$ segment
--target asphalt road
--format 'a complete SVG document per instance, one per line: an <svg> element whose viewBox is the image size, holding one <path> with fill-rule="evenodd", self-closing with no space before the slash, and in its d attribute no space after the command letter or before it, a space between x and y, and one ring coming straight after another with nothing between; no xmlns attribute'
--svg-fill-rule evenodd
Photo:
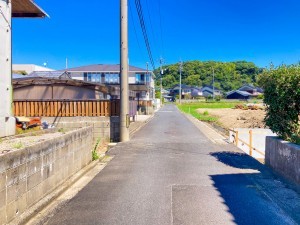
<svg viewBox="0 0 300 225"><path fill-rule="evenodd" d="M193 124L172 105L167 105L157 113L153 119L143 128L135 134L131 141L119 145L109 153L116 156L83 190L48 221L48 225L60 224L69 225L75 225L79 224L90 225L102 224L109 225L195 225L202 224L206 225L231 224L260 224L300 224L300 201L299 194L265 167L243 153L232 145L217 145L208 140Z"/></svg>

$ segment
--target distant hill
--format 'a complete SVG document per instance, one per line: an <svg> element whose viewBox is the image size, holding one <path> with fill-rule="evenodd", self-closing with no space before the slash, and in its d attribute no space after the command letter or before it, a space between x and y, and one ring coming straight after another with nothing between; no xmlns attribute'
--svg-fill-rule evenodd
<svg viewBox="0 0 300 225"><path fill-rule="evenodd" d="M254 63L245 61L228 62L224 63L225 62L208 61L204 62L200 61L188 61L184 62L182 76L182 84L197 86L212 85L213 78L212 74L212 68L214 68L215 74L215 87L225 92L233 90L238 88L246 83L251 83L255 85L257 81L258 74L262 73L263 69L256 66ZM171 64L163 67L164 72L163 79L163 88L169 88L179 83L179 64ZM155 72L157 85L161 84L160 83L160 71L158 68Z"/></svg>

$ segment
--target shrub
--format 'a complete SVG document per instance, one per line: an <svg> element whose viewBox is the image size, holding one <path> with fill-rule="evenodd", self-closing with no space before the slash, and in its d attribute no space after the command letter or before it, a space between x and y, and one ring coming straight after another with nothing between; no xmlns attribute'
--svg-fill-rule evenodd
<svg viewBox="0 0 300 225"><path fill-rule="evenodd" d="M257 96L257 99L261 100L264 99L264 94L261 94Z"/></svg>
<svg viewBox="0 0 300 225"><path fill-rule="evenodd" d="M267 114L265 120L267 126L269 126L272 131L276 133L280 136L285 140L300 144L300 126L299 122L300 104L300 65L286 66L284 65L277 68L272 68L263 72L263 73L259 78L259 83L265 90L264 97L264 101L267 106L266 110Z"/></svg>
<svg viewBox="0 0 300 225"><path fill-rule="evenodd" d="M209 112L208 111L204 111L203 115L206 116L210 115L209 114Z"/></svg>
<svg viewBox="0 0 300 225"><path fill-rule="evenodd" d="M221 97L222 96L218 95L216 96L215 97L215 101L220 102L221 101Z"/></svg>

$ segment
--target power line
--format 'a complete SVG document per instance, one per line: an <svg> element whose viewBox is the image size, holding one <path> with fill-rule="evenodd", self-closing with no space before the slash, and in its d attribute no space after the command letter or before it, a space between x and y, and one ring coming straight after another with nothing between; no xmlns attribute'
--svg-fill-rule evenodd
<svg viewBox="0 0 300 225"><path fill-rule="evenodd" d="M160 25L160 32L161 36L160 34L161 40L161 50L163 55L164 53L164 47L163 36L162 21L161 6L161 0L158 0L159 9L158 12L159 10Z"/></svg>
<svg viewBox="0 0 300 225"><path fill-rule="evenodd" d="M154 70L155 70L155 64L153 59L150 45L146 28L144 20L144 18L142 6L140 0L135 0L136 8L138 13L139 19L143 34L145 42L149 57L151 64Z"/></svg>
<svg viewBox="0 0 300 225"><path fill-rule="evenodd" d="M136 39L139 49L139 50L141 54L141 46L138 38L137 31L134 21L133 12L130 2L129 0L129 9L131 17L131 19L134 29L134 31Z"/></svg>
<svg viewBox="0 0 300 225"><path fill-rule="evenodd" d="M152 35L152 36L154 43L158 43L156 41L156 39L152 23L151 16L149 8L150 8L148 2L148 0L146 0L146 6L148 14L150 27L151 29L150 28Z"/></svg>

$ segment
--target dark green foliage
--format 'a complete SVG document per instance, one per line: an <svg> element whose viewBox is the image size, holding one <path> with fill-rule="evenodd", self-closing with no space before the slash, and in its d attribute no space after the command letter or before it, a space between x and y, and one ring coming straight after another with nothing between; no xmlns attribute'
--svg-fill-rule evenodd
<svg viewBox="0 0 300 225"><path fill-rule="evenodd" d="M257 76L263 70L259 68L253 63L244 61L232 62L225 63L221 62L207 61L209 62L194 61L184 62L182 76L182 83L187 85L198 86L210 85L213 83L212 68L214 68L215 72L215 87L220 89L225 92L240 88L243 84L248 83L256 84ZM164 66L163 84L164 88L170 88L175 85L179 83L179 64L173 64L171 65ZM160 85L160 69L154 71L157 76L157 85Z"/></svg>
<svg viewBox="0 0 300 225"><path fill-rule="evenodd" d="M272 131L278 134L285 140L293 142L300 144L300 126L299 122L300 110L300 65L293 65L291 66L281 66L277 68L272 68L269 70L264 72L259 78L259 83L265 90L264 97L264 101L267 106L267 114L265 119L266 125L270 127Z"/></svg>

